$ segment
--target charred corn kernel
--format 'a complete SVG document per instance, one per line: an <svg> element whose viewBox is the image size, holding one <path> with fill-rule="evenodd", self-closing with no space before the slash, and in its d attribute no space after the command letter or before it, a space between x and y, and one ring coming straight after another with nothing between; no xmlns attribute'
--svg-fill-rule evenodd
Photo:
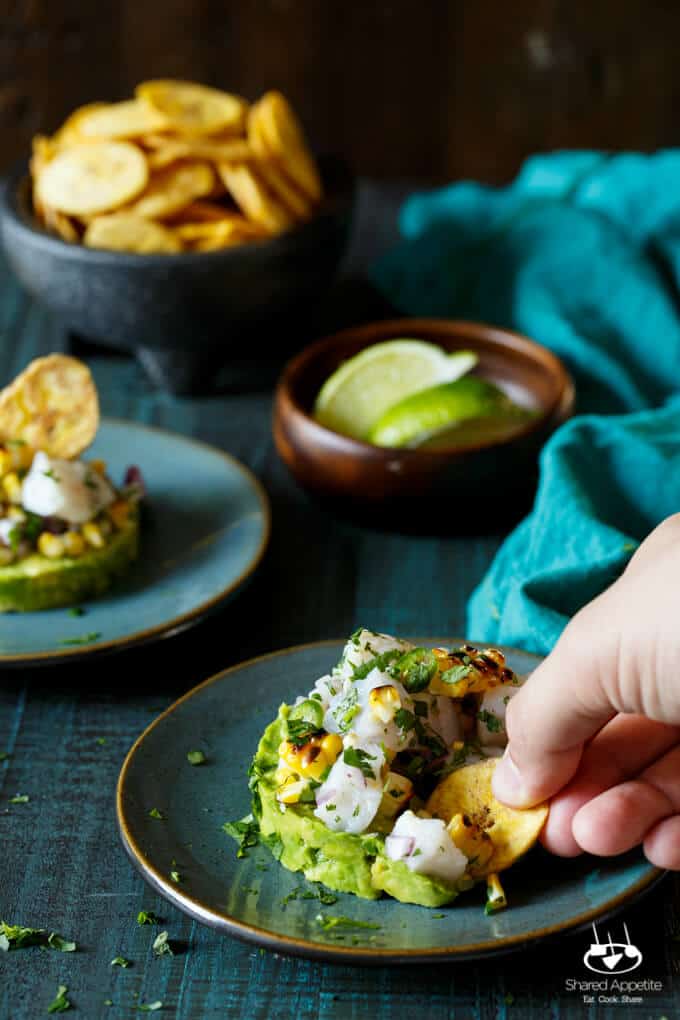
<svg viewBox="0 0 680 1020"><path fill-rule="evenodd" d="M61 558L65 552L65 545L62 537L48 532L42 532L39 537L37 543L38 551L47 558L54 559Z"/></svg>
<svg viewBox="0 0 680 1020"><path fill-rule="evenodd" d="M116 528L120 530L124 527L128 519L130 511L130 505L126 500L118 499L108 507L108 516Z"/></svg>
<svg viewBox="0 0 680 1020"><path fill-rule="evenodd" d="M21 482L18 475L15 471L11 471L2 478L2 486L7 499L12 503L19 504L21 501Z"/></svg>
<svg viewBox="0 0 680 1020"><path fill-rule="evenodd" d="M5 447L0 447L0 476L5 475L13 466L11 453Z"/></svg>
<svg viewBox="0 0 680 1020"><path fill-rule="evenodd" d="M401 700L397 689L392 685L388 684L374 688L369 692L369 704L371 711L375 717L384 723L390 722L393 718L395 713L401 706Z"/></svg>
<svg viewBox="0 0 680 1020"><path fill-rule="evenodd" d="M462 750L465 746L465 742L460 740L454 740L450 746L452 751L458 751Z"/></svg>
<svg viewBox="0 0 680 1020"><path fill-rule="evenodd" d="M101 476L105 476L107 464L103 459L94 459L90 461L90 467Z"/></svg>
<svg viewBox="0 0 680 1020"><path fill-rule="evenodd" d="M82 534L87 544L96 549L102 549L105 543L105 539L100 526L93 522L86 522L82 528Z"/></svg>
<svg viewBox="0 0 680 1020"><path fill-rule="evenodd" d="M19 505L10 505L7 510L7 517L18 522L25 522L27 518L25 511Z"/></svg>
<svg viewBox="0 0 680 1020"><path fill-rule="evenodd" d="M336 760L342 746L342 742L339 737L334 741L329 741L324 748L324 742L328 738L336 735L326 734L322 736L314 736L303 745L297 746L288 741L283 741L279 747L279 755L290 768L300 776L318 780L325 771Z"/></svg>
<svg viewBox="0 0 680 1020"><path fill-rule="evenodd" d="M494 852L494 847L489 835L467 817L459 813L453 816L447 827L448 833L455 845L467 857L470 864L468 869L473 876L478 876L484 873L485 868Z"/></svg>
<svg viewBox="0 0 680 1020"><path fill-rule="evenodd" d="M283 804L294 804L299 802L308 784L305 779L295 780L292 776L276 791L276 799Z"/></svg>
<svg viewBox="0 0 680 1020"><path fill-rule="evenodd" d="M497 873L492 873L487 876L487 899L485 907L485 913L488 914L494 913L507 907L507 898Z"/></svg>
<svg viewBox="0 0 680 1020"><path fill-rule="evenodd" d="M413 785L407 777L390 771L387 776L379 809L382 816L388 818L393 818L406 805L413 793Z"/></svg>
<svg viewBox="0 0 680 1020"><path fill-rule="evenodd" d="M81 534L75 531L67 531L62 537L66 555L70 557L80 557L86 550L86 544L84 539Z"/></svg>

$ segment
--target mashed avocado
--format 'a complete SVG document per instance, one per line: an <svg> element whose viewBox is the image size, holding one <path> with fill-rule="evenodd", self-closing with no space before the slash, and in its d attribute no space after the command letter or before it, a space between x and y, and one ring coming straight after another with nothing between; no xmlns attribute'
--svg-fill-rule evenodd
<svg viewBox="0 0 680 1020"><path fill-rule="evenodd" d="M472 884L466 879L454 886L412 871L401 861L392 860L384 854L384 836L375 831L358 835L332 831L313 815L313 803L300 803L283 806L276 799L276 783L274 777L278 761L278 748L285 735L289 706L282 705L277 719L267 727L258 747L251 769L251 783L254 794L253 812L259 820L261 834L265 837L276 836L281 840L279 862L292 871L302 871L308 880L322 883L332 890L352 893L367 899L376 899L384 892L401 901L431 907L441 906L454 900L459 890Z"/></svg>
<svg viewBox="0 0 680 1020"><path fill-rule="evenodd" d="M132 513L123 527L111 537L103 549L91 551L77 558L63 557L55 561L35 552L11 565L0 567L0 612L41 610L74 604L100 594L110 587L115 579L124 573L137 556L139 532L138 514Z"/></svg>

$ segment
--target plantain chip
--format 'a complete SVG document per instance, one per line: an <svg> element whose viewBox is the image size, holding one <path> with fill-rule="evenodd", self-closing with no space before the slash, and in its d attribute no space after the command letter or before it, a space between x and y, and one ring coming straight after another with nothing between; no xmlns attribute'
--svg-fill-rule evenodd
<svg viewBox="0 0 680 1020"><path fill-rule="evenodd" d="M437 786L425 806L431 814L442 819L448 824L454 816L461 815L488 835L494 846L493 854L479 871L478 876L486 875L507 869L534 845L545 823L549 809L547 803L529 809L519 810L507 806L497 801L493 794L491 784L497 759L490 759L455 770Z"/></svg>
<svg viewBox="0 0 680 1020"><path fill-rule="evenodd" d="M253 157L253 153L247 141L233 138L229 141L215 142L211 140L197 139L169 139L161 146L157 147L151 151L148 157L149 166L153 170L161 169L179 160L188 158L203 159L213 162L228 161L241 162Z"/></svg>
<svg viewBox="0 0 680 1020"><path fill-rule="evenodd" d="M82 143L56 153L40 172L36 182L36 193L39 203L69 215L89 215L107 211L120 206L132 199L145 187L148 179L148 168L143 154L132 144L125 142L102 141L89 143Z"/></svg>
<svg viewBox="0 0 680 1020"><path fill-rule="evenodd" d="M218 203L205 199L199 199L192 202L172 217L172 225L195 224L209 222L216 222L236 216L242 218L239 214ZM249 224L255 229L260 230L255 224Z"/></svg>
<svg viewBox="0 0 680 1020"><path fill-rule="evenodd" d="M105 108L107 104L100 102L94 102L83 105L72 112L57 131L51 140L56 148L66 148L84 140L80 132L80 124L83 119L94 111Z"/></svg>
<svg viewBox="0 0 680 1020"><path fill-rule="evenodd" d="M84 243L87 247L143 254L150 254L154 253L169 254L180 251L182 247L180 240L169 230L160 224L132 213L120 212L94 218L88 225L83 238Z"/></svg>
<svg viewBox="0 0 680 1020"><path fill-rule="evenodd" d="M268 91L258 102L249 117L249 138L261 154L267 153L279 161L283 170L312 202L318 202L322 196L322 185L314 159L308 147L302 127L292 108L283 95L277 91Z"/></svg>
<svg viewBox="0 0 680 1020"><path fill-rule="evenodd" d="M274 234L284 231L293 225L293 218L281 202L270 193L254 168L245 164L235 165L221 162L218 167L221 178L232 197L245 216Z"/></svg>
<svg viewBox="0 0 680 1020"><path fill-rule="evenodd" d="M287 179L285 175L271 158L265 158L258 161L255 167L268 189L296 219L301 220L309 219L312 213L312 202Z"/></svg>
<svg viewBox="0 0 680 1020"><path fill-rule="evenodd" d="M47 206L42 208L42 214L45 225L63 240L69 243L78 243L80 240L80 234L72 219L62 213Z"/></svg>
<svg viewBox="0 0 680 1020"><path fill-rule="evenodd" d="M214 173L209 163L196 161L174 165L160 171L152 176L144 193L125 210L150 219L165 219L179 212L194 200L210 194L214 184Z"/></svg>
<svg viewBox="0 0 680 1020"><path fill-rule="evenodd" d="M184 244L190 245L196 251L211 251L262 238L268 236L264 230L238 214L227 214L217 221L189 222L181 224L175 227L175 232Z"/></svg>
<svg viewBox="0 0 680 1020"><path fill-rule="evenodd" d="M144 82L137 86L135 93L138 98L148 103L177 130L189 134L207 134L229 130L235 133L241 131L249 105L242 98L213 88L188 82L167 79Z"/></svg>
<svg viewBox="0 0 680 1020"><path fill-rule="evenodd" d="M80 139L119 139L136 138L154 132L163 130L166 126L166 119L150 105L138 99L134 99L111 104L101 104L92 109L85 109L81 111L74 126Z"/></svg>
<svg viewBox="0 0 680 1020"><path fill-rule="evenodd" d="M60 354L53 354L33 360L12 383L0 392L0 435L3 441L23 441L34 451L41 450L54 457L70 459L78 456L90 445L96 434L99 422L99 408L97 391L89 369L84 363L72 357Z"/></svg>

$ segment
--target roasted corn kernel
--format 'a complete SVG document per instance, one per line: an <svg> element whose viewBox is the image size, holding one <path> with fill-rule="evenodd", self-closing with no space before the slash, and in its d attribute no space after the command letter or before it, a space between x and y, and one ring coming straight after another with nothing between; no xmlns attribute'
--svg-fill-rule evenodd
<svg viewBox="0 0 680 1020"><path fill-rule="evenodd" d="M447 827L449 835L456 846L468 858L470 874L474 876L483 874L486 866L494 852L494 845L489 835L465 816L459 813L453 816Z"/></svg>
<svg viewBox="0 0 680 1020"><path fill-rule="evenodd" d="M296 780L292 776L277 790L276 799L283 804L294 804L299 802L308 784L307 780L301 779Z"/></svg>
<svg viewBox="0 0 680 1020"><path fill-rule="evenodd" d="M76 531L66 531L62 537L66 555L73 558L81 556L86 550L86 544L82 535Z"/></svg>
<svg viewBox="0 0 680 1020"><path fill-rule="evenodd" d="M33 457L33 451L25 442L15 441L8 441L6 447L10 460L10 467L16 470L26 470L30 467Z"/></svg>
<svg viewBox="0 0 680 1020"><path fill-rule="evenodd" d="M497 873L492 873L487 876L487 899L485 907L485 913L490 914L498 911L507 907L507 898Z"/></svg>
<svg viewBox="0 0 680 1020"><path fill-rule="evenodd" d="M13 466L11 453L5 447L0 447L0 476L4 476Z"/></svg>
<svg viewBox="0 0 680 1020"><path fill-rule="evenodd" d="M86 522L82 528L82 534L87 544L96 549L100 549L104 547L105 543L105 539L99 524L92 522Z"/></svg>
<svg viewBox="0 0 680 1020"><path fill-rule="evenodd" d="M130 505L125 499L118 499L108 507L108 515L114 526L119 530L123 528L127 522L130 511Z"/></svg>
<svg viewBox="0 0 680 1020"><path fill-rule="evenodd" d="M408 778L397 773L389 771L387 776L379 809L382 816L388 818L393 818L406 805L413 793L413 785Z"/></svg>
<svg viewBox="0 0 680 1020"><path fill-rule="evenodd" d="M393 718L395 713L401 706L401 700L397 689L392 685L388 684L374 688L369 692L369 704L371 711L375 717L384 723L390 722Z"/></svg>
<svg viewBox="0 0 680 1020"><path fill-rule="evenodd" d="M62 537L48 532L42 532L38 538L37 547L39 552L46 557L52 559L58 559L65 555L65 545Z"/></svg>
<svg viewBox="0 0 680 1020"><path fill-rule="evenodd" d="M2 478L2 486L8 500L12 503L19 504L21 501L21 482L18 475L15 471L11 471Z"/></svg>
<svg viewBox="0 0 680 1020"><path fill-rule="evenodd" d="M297 746L288 741L283 741L279 748L279 755L288 766L296 773L302 777L312 778L318 780L328 767L332 765L337 758L343 746L341 738L336 734L325 734L321 736L314 736L302 746Z"/></svg>

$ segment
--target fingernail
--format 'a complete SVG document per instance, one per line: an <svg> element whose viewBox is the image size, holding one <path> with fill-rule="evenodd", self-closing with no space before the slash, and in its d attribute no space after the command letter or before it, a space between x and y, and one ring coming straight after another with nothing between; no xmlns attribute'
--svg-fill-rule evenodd
<svg viewBox="0 0 680 1020"><path fill-rule="evenodd" d="M498 800L512 804L518 805L526 802L526 792L523 786L521 775L510 754L509 747L507 747L502 758L498 761L492 780L493 793Z"/></svg>

